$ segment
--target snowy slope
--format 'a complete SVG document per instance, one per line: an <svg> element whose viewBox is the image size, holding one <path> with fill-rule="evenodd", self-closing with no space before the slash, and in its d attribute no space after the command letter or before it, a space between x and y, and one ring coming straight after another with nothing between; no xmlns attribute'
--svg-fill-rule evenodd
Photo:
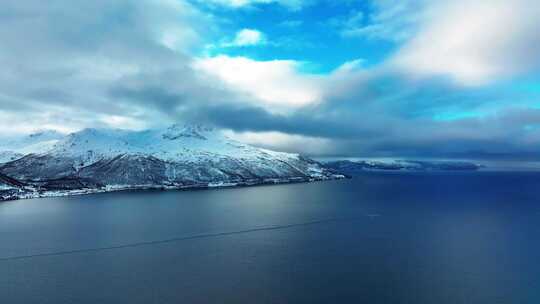
<svg viewBox="0 0 540 304"><path fill-rule="evenodd" d="M216 160L222 158L231 158L251 160L271 159L285 161L300 158L297 154L282 153L253 147L230 139L225 136L219 131L212 128L196 125L174 125L165 129L141 131L112 130L108 129L86 129L69 135L57 143L50 149L46 149L39 153L57 157L70 158L76 161L73 165L78 168L87 166L100 160L113 158L119 155L126 155L152 157L165 161L176 162L198 162L208 160Z"/></svg>
<svg viewBox="0 0 540 304"><path fill-rule="evenodd" d="M288 158L298 156L292 154L282 153L256 148L237 142L226 137L219 130L197 125L174 125L168 128L160 130L134 131L98 129L87 129L71 134L52 148L51 154L61 156L68 156L85 159L88 163L103 158L113 157L119 154L134 154L152 156L164 160L179 161L196 161L209 156L225 156L251 158L264 157L268 156Z"/></svg>
<svg viewBox="0 0 540 304"><path fill-rule="evenodd" d="M1 141L0 148L0 164L18 159L25 155L33 153L43 153L53 148L65 135L55 131L48 130L46 131L42 131L18 138L5 139Z"/></svg>
<svg viewBox="0 0 540 304"><path fill-rule="evenodd" d="M16 160L24 156L24 154L8 150L6 151L0 151L0 164Z"/></svg>
<svg viewBox="0 0 540 304"><path fill-rule="evenodd" d="M60 188L95 187L127 188L164 186L168 187L205 186L229 184L252 184L274 182L305 181L319 179L338 178L318 163L297 154L281 153L258 148L229 139L220 130L198 125L177 125L163 129L140 131L134 131L103 129L86 129L66 136L51 146L43 145L29 155L0 167L0 172L21 181L29 181L40 186Z"/></svg>

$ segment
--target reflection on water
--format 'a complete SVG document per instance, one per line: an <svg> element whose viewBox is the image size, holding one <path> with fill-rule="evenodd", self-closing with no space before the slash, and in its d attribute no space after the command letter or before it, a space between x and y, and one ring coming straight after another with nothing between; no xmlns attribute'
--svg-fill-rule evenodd
<svg viewBox="0 0 540 304"><path fill-rule="evenodd" d="M540 206L537 195L540 184L540 174L531 172L511 173L394 173L368 173L345 181L204 191L115 193L76 197L17 201L0 204L0 303L233 303L244 302L267 303L327 303L344 302L389 303L540 303L540 245L536 238L540 232ZM10 260L4 258L64 252L65 254ZM134 243L134 247L108 248Z"/></svg>

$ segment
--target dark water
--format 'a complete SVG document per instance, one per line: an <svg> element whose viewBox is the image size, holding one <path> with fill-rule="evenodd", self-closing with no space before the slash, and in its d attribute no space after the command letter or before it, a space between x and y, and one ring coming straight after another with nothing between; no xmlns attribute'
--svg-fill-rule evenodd
<svg viewBox="0 0 540 304"><path fill-rule="evenodd" d="M372 173L344 181L205 191L116 193L76 197L17 201L0 204L0 303L367 303L531 303L540 304L540 173L485 173Z"/></svg>

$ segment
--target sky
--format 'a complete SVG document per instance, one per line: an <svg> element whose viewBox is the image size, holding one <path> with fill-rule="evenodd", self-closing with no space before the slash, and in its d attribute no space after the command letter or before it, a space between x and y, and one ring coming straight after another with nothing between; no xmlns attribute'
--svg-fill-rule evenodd
<svg viewBox="0 0 540 304"><path fill-rule="evenodd" d="M175 122L202 123L224 129L233 138L267 148L316 156L401 157L540 159L540 3L536 0L161 0L72 1L68 0L3 0L0 12L0 135L24 134L45 129L73 132L87 127L135 129L162 127Z"/></svg>

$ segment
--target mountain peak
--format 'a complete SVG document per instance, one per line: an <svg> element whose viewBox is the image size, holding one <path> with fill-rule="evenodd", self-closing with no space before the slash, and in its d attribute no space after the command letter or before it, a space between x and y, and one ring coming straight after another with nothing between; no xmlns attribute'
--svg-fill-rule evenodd
<svg viewBox="0 0 540 304"><path fill-rule="evenodd" d="M52 139L59 139L65 135L55 130L51 130L49 129L47 130L43 130L37 131L28 135L28 138L37 139L39 139L37 138L45 140Z"/></svg>
<svg viewBox="0 0 540 304"><path fill-rule="evenodd" d="M167 128L163 134L163 139L174 140L181 138L195 138L203 140L207 140L205 134L215 131L212 127L205 126L200 124L174 124Z"/></svg>
<svg viewBox="0 0 540 304"><path fill-rule="evenodd" d="M2 163L16 159L28 154L45 152L49 150L61 139L66 135L54 130L42 130L18 138L14 138L10 140L3 141L0 150L0 163Z"/></svg>

